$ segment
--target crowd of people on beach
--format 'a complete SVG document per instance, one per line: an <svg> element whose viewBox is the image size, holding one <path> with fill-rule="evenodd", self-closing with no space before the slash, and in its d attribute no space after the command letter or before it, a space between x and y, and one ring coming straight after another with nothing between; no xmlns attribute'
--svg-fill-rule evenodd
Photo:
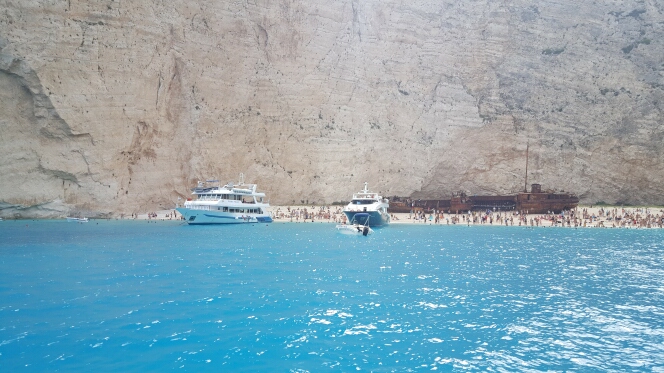
<svg viewBox="0 0 664 373"><path fill-rule="evenodd" d="M284 211L280 206L273 214L273 219L277 220L288 220L292 222L321 221L333 222L341 224L346 222L347 218L343 213L341 207L321 206L311 206L310 208L304 207L286 207Z"/></svg>
<svg viewBox="0 0 664 373"><path fill-rule="evenodd" d="M393 222L405 220L414 223L442 224L451 225L457 224L476 225L528 226L578 227L635 228L664 228L664 210L657 211L647 208L619 208L615 207L594 209L588 208L581 208L558 213L550 212L543 214L530 214L517 211L471 211L456 213L451 213L440 210L434 210L426 212L422 209L416 209L407 214L390 214ZM347 219L340 207L322 206L313 206L309 207L293 207L277 208L273 215L274 220L297 222L317 221L340 223L346 223Z"/></svg>
<svg viewBox="0 0 664 373"><path fill-rule="evenodd" d="M664 209L642 208L602 207L597 208L587 207L580 207L574 210L564 211L559 213L549 212L545 214L530 214L526 212L512 211L471 211L452 213L441 210L431 210L427 212L422 209L414 209L409 213L389 213L393 223L406 223L440 225L491 225L545 227L574 227L633 228L664 228ZM276 207L272 213L274 221L291 222L324 222L342 224L347 223L347 218L341 206L312 206L308 207L294 206ZM142 216L148 219L174 220L183 218L174 210L160 213L152 212ZM139 214L131 214L132 219L140 219Z"/></svg>
<svg viewBox="0 0 664 373"><path fill-rule="evenodd" d="M488 210L484 212L471 211L459 214L446 214L441 211L434 210L428 213L421 210L410 213L408 218L416 222L439 224L464 224L471 225L483 224L512 226L516 225L523 226L590 227L633 228L664 228L664 210L654 211L648 208L638 208L630 209L613 207L615 208L600 208L595 211L586 208L564 211L558 213L548 212L544 214L535 214L521 213L517 211L504 212Z"/></svg>
<svg viewBox="0 0 664 373"><path fill-rule="evenodd" d="M654 211L649 208L642 208L628 209L615 207L613 208L600 208L597 215L589 213L587 209L582 209L582 217L584 220L598 220L602 227L611 224L611 227L624 227L647 228L664 228L664 209L658 211Z"/></svg>
<svg viewBox="0 0 664 373"><path fill-rule="evenodd" d="M172 211L167 211L162 215L156 212L149 212L144 215L147 220L151 220L155 219L162 220L168 220L181 219L181 216L174 210ZM142 219L141 215L137 213L131 213L131 219ZM125 214L121 214L121 218L125 218Z"/></svg>

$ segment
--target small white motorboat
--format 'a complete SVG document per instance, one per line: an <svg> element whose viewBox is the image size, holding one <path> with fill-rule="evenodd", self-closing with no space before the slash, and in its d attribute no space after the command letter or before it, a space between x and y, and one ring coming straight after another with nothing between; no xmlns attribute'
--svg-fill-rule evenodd
<svg viewBox="0 0 664 373"><path fill-rule="evenodd" d="M68 217L66 218L68 222L75 222L84 223L88 222L88 218L82 218L72 217Z"/></svg>
<svg viewBox="0 0 664 373"><path fill-rule="evenodd" d="M369 225L370 214L366 213L356 213L348 224L340 224L336 225L336 229L337 229L339 233L350 235L361 235L366 236L373 233L373 231Z"/></svg>

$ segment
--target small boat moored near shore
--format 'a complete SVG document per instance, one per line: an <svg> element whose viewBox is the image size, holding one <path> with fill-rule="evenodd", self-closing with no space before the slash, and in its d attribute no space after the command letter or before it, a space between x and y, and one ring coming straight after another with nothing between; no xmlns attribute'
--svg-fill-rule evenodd
<svg viewBox="0 0 664 373"><path fill-rule="evenodd" d="M353 215L353 219L347 224L340 224L336 225L336 229L337 229L339 233L351 235L361 235L366 236L373 233L373 231L369 225L370 215L366 213L358 213Z"/></svg>
<svg viewBox="0 0 664 373"><path fill-rule="evenodd" d="M72 217L68 217L65 219L69 222L74 222L85 223L89 221L88 218L82 218Z"/></svg>

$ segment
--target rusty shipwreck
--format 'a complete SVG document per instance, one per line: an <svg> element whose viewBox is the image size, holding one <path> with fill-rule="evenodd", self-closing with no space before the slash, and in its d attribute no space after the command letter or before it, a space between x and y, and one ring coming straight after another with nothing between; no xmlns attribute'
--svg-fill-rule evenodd
<svg viewBox="0 0 664 373"><path fill-rule="evenodd" d="M510 195L469 195L464 192L454 193L450 199L438 199L426 200L397 197L390 197L389 212L411 212L417 210L432 211L430 210L445 211L451 213L460 213L470 211L517 211L521 213L534 214L559 213L566 210L572 210L578 206L579 198L571 193L547 191L543 191L540 184L532 184L530 192L525 191Z"/></svg>

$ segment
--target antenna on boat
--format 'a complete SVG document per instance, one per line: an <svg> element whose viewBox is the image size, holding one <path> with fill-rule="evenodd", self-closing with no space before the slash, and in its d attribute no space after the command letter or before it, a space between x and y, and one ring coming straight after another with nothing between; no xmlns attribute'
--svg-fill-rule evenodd
<svg viewBox="0 0 664 373"><path fill-rule="evenodd" d="M364 184L364 188L363 193L368 193L368 184L366 181Z"/></svg>
<svg viewBox="0 0 664 373"><path fill-rule="evenodd" d="M529 143L527 143L526 158L526 165L525 180L524 189L524 193L527 193L527 184L528 166L528 161L529 147Z"/></svg>
<svg viewBox="0 0 664 373"><path fill-rule="evenodd" d="M243 185L244 183L244 175L245 174L241 173L240 172L239 185Z"/></svg>

